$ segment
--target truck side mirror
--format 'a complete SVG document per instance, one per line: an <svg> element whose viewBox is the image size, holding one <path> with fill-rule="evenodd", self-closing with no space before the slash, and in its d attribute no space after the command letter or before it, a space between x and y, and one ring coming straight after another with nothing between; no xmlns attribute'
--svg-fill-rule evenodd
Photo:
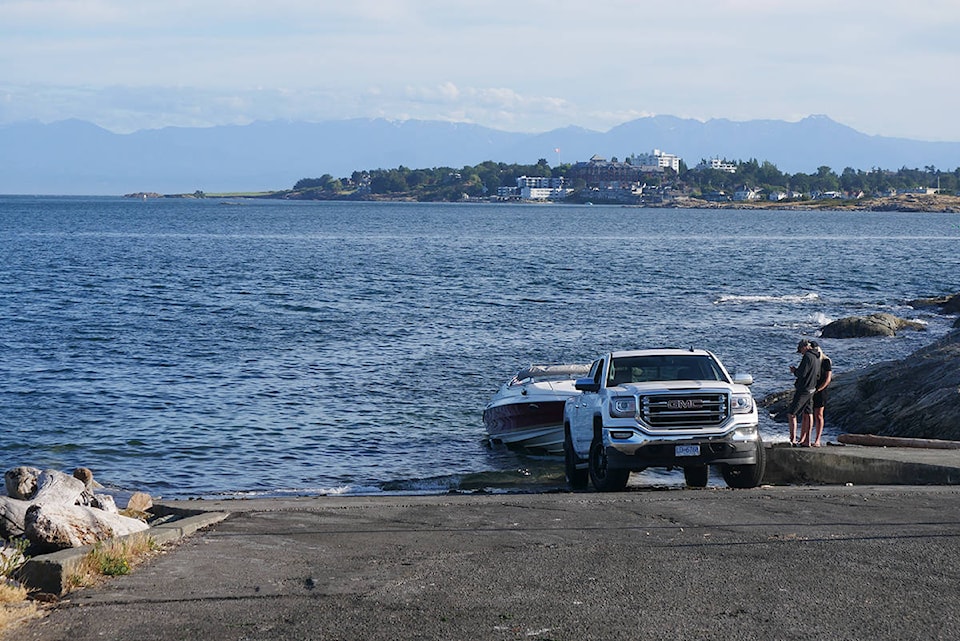
<svg viewBox="0 0 960 641"><path fill-rule="evenodd" d="M574 388L580 391L593 392L597 392L599 389L599 383L597 383L591 378L584 378L575 380Z"/></svg>

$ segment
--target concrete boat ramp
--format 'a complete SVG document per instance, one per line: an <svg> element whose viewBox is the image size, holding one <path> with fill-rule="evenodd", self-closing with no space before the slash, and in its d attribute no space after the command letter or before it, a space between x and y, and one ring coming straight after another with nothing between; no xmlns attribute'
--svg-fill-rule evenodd
<svg viewBox="0 0 960 641"><path fill-rule="evenodd" d="M960 573L960 486L960 451L831 446L819 448L771 447L768 484L752 490L629 487L625 492L346 497L170 502L164 509L185 511L179 538L133 574L63 596L44 618L23 624L9 638L47 640L122 639L472 639L847 639L960 638ZM777 478L801 475L811 484L780 485Z"/></svg>

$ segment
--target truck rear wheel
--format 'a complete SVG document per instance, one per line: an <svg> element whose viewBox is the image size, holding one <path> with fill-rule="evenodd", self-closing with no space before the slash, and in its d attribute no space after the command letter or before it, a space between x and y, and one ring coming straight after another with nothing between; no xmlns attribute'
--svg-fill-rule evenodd
<svg viewBox="0 0 960 641"><path fill-rule="evenodd" d="M629 477L629 470L609 469L607 457L602 441L595 439L591 445L588 463L589 475L592 483L596 490L603 492L620 491L624 489Z"/></svg>
<svg viewBox="0 0 960 641"><path fill-rule="evenodd" d="M581 462L573 448L569 432L565 432L564 445L565 478L571 489L584 489L588 483L589 473L587 469L578 469L577 465Z"/></svg>

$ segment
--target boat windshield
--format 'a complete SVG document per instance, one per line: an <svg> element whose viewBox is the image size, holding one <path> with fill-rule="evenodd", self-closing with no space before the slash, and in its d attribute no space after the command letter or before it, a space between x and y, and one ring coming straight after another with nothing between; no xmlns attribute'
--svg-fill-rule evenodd
<svg viewBox="0 0 960 641"><path fill-rule="evenodd" d="M609 371L607 386L611 387L628 383L658 381L696 380L701 381L727 381L726 377L716 361L711 357L704 355L685 355L656 355L615 358L612 362Z"/></svg>
<svg viewBox="0 0 960 641"><path fill-rule="evenodd" d="M532 365L518 372L511 383L516 384L526 382L532 382L562 380L570 380L585 376L590 373L590 365L572 364L551 364L549 365Z"/></svg>

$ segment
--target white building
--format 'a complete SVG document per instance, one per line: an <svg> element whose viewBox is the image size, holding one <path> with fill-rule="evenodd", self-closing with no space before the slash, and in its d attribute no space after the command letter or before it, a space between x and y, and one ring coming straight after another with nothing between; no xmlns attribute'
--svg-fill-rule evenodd
<svg viewBox="0 0 960 641"><path fill-rule="evenodd" d="M737 168L735 164L715 158L708 160L705 164L701 164L701 167L722 171L733 174L735 174Z"/></svg>
<svg viewBox="0 0 960 641"><path fill-rule="evenodd" d="M746 201L753 201L761 198L760 190L747 187L743 187L735 192L732 200L741 202Z"/></svg>
<svg viewBox="0 0 960 641"><path fill-rule="evenodd" d="M679 173L681 158L676 155L663 152L655 148L651 154L632 155L628 160L631 165L639 167L641 171L661 171L667 167Z"/></svg>
<svg viewBox="0 0 960 641"><path fill-rule="evenodd" d="M549 177L532 177L522 176L516 179L517 189L520 198L524 200L556 200L566 198L573 190L564 187L564 177L559 177L555 178Z"/></svg>
<svg viewBox="0 0 960 641"><path fill-rule="evenodd" d="M562 188L564 183L564 177L559 177L555 178L551 177L545 177L537 176L533 177L521 176L516 179L516 186L521 189L526 188Z"/></svg>

